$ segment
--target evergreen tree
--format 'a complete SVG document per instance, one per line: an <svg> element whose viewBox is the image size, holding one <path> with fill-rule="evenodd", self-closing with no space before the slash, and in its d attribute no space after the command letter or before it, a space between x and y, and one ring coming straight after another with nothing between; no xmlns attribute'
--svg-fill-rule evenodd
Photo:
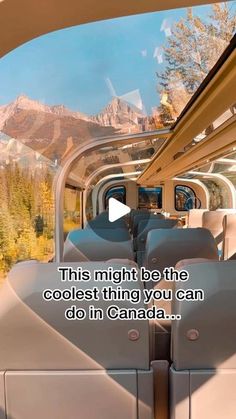
<svg viewBox="0 0 236 419"><path fill-rule="evenodd" d="M4 272L8 270L16 260L17 256L16 234L14 228L13 222L8 210L6 206L2 205L0 209L0 271Z"/></svg>
<svg viewBox="0 0 236 419"><path fill-rule="evenodd" d="M53 251L54 217L54 204L52 190L52 186L53 176L49 173L49 169L44 168L39 172L31 167L25 168L25 166L18 165L14 160L10 160L7 166L2 166L0 170L0 271L0 277L4 276L7 271L11 268L13 264L20 260L30 259L35 258L39 260L48 260L52 257Z"/></svg>
<svg viewBox="0 0 236 419"><path fill-rule="evenodd" d="M176 119L192 95L196 90L214 65L229 43L235 32L236 26L236 14L232 12L230 3L224 3L222 4L213 4L209 13L204 20L198 16L195 16L192 8L188 8L186 17L179 20L172 28L172 36L168 37L168 44L164 46L164 50L166 65L164 70L157 74L159 83L158 90L161 96L161 104L158 111L162 124L171 123ZM167 99L163 99L167 94Z"/></svg>

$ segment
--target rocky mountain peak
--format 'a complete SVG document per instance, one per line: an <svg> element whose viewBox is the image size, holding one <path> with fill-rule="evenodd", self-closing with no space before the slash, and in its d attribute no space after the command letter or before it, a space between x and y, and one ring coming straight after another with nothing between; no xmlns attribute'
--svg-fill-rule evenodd
<svg viewBox="0 0 236 419"><path fill-rule="evenodd" d="M112 100L100 113L93 117L95 122L105 126L113 126L119 128L124 127L122 128L127 128L127 125L133 126L134 125L138 125L140 119L144 118L144 115L141 110L118 97L114 97Z"/></svg>
<svg viewBox="0 0 236 419"><path fill-rule="evenodd" d="M129 131L137 128L137 127L144 116L141 110L133 105L118 97L114 97L102 111L96 115L92 116L84 114L78 111L72 111L62 104L50 106L42 103L36 100L34 100L25 95L19 95L15 100L7 105L0 106L0 131L9 119L14 116L17 112L22 111L27 112L33 115L33 113L46 113L51 115L55 115L59 118L68 117L97 124L104 127L111 127L118 129L122 132Z"/></svg>

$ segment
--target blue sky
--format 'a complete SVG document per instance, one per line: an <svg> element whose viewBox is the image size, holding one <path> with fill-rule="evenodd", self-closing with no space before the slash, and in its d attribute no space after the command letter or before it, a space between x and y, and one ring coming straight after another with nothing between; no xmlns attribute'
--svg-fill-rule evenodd
<svg viewBox="0 0 236 419"><path fill-rule="evenodd" d="M108 87L107 79L109 78L117 95L120 96L138 88L148 113L158 102L156 71L160 70L161 66L153 56L156 47L159 47L165 43L166 37L165 31L161 29L164 19L168 30L168 25L186 15L186 8L178 10L161 12L128 17L88 24L62 30L43 36L23 45L4 57L0 61L0 104L9 103L21 94L25 94L32 98L48 104L63 104L69 108L90 114L94 114L100 111L111 99L111 91ZM209 10L207 6L195 8L195 13L204 16Z"/></svg>

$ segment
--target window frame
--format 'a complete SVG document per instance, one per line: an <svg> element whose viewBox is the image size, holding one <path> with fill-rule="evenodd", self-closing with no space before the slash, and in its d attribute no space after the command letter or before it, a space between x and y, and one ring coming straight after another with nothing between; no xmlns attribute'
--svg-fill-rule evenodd
<svg viewBox="0 0 236 419"><path fill-rule="evenodd" d="M177 209L176 200L176 190L178 187L182 187L189 188L193 193L196 199L197 197L195 190L190 186L189 185L177 184L176 186L175 184L174 193L174 206L176 211L179 212L187 212L190 210L183 210Z"/></svg>
<svg viewBox="0 0 236 419"><path fill-rule="evenodd" d="M125 196L124 194L125 199L124 201L124 205L126 205L127 195L127 190L125 185L123 184L119 185L112 185L107 189L106 190L104 194L103 200L103 204L105 211L106 209L106 199L107 195L111 189L116 188L124 188Z"/></svg>

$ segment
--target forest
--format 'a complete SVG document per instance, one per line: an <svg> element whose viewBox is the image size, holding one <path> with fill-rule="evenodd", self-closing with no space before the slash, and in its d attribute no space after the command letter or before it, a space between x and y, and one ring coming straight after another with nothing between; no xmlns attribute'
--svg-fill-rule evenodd
<svg viewBox="0 0 236 419"><path fill-rule="evenodd" d="M53 253L54 217L54 204L52 190L53 173L46 166L38 168L34 167L25 167L10 159L7 165L2 165L0 169L0 194L1 198L0 203L0 280L3 279L6 273L12 266L17 261L28 259L48 260L52 257Z"/></svg>
<svg viewBox="0 0 236 419"><path fill-rule="evenodd" d="M162 71L157 72L157 91L160 96L160 106L157 107L155 116L155 124L157 128L173 124L176 120L185 106L219 58L228 45L235 34L236 28L235 2L215 3L209 7L209 12L203 18L196 14L194 8L188 8L186 16L173 24L171 30L171 36L167 37L166 42L162 47L162 51L164 58L164 67Z"/></svg>

